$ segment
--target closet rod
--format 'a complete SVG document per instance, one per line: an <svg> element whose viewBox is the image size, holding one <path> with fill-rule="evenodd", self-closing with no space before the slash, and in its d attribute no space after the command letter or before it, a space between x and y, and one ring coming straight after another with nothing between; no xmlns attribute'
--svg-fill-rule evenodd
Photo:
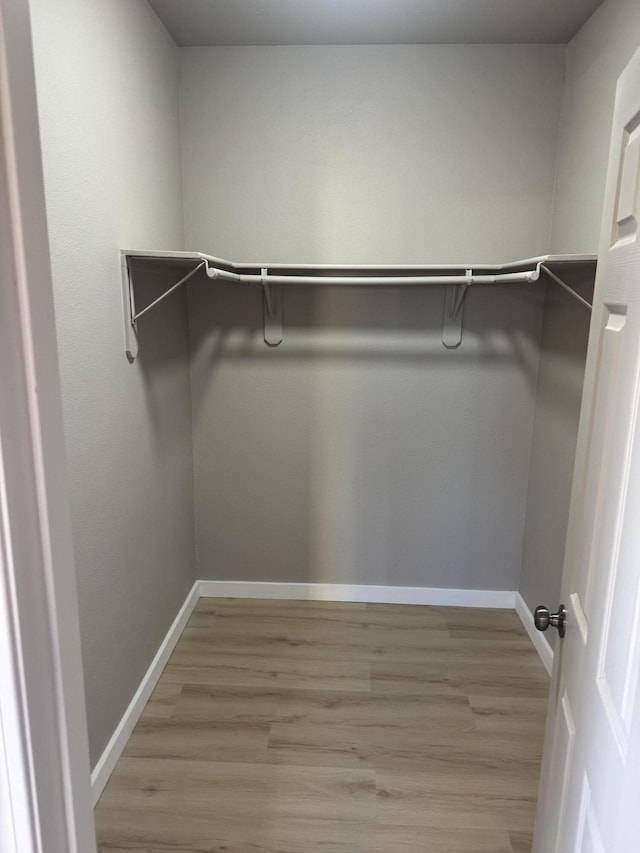
<svg viewBox="0 0 640 853"><path fill-rule="evenodd" d="M567 292L577 301L585 307L591 312L592 310L592 305L543 264L541 264L540 267L542 271Z"/></svg>
<svg viewBox="0 0 640 853"><path fill-rule="evenodd" d="M517 283L529 283L539 280L539 269L514 273L491 275L409 276L373 276L369 277L278 275L237 274L206 265L206 273L211 279L244 284L270 285L293 284L316 286L331 286L335 285L356 286L396 286L457 285Z"/></svg>

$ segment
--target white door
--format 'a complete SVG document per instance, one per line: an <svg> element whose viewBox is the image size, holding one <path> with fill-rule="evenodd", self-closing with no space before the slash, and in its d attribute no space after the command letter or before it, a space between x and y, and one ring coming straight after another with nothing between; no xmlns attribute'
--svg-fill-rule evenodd
<svg viewBox="0 0 640 853"><path fill-rule="evenodd" d="M640 51L626 68L618 85L600 249L561 598L567 609L566 638L556 640L556 653L533 851L539 853L633 853L640 850L640 463L640 230Z"/></svg>

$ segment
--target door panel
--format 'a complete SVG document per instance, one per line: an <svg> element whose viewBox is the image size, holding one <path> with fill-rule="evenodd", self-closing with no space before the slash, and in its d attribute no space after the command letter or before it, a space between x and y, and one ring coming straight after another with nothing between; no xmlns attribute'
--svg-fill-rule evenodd
<svg viewBox="0 0 640 853"><path fill-rule="evenodd" d="M635 446L630 463L624 473L627 486L618 542L616 542L617 558L611 574L603 635L603 644L598 669L598 677L607 684L619 723L627 736L629 734L631 719L637 696L638 673L640 666L640 640L638 626L640 603L640 579L635 562L636 556L637 521L640 517L640 454ZM633 415L632 434L638 435L638 415L637 405ZM635 399L637 404L639 393L636 386ZM626 655L619 654L620 649L628 650Z"/></svg>
<svg viewBox="0 0 640 853"><path fill-rule="evenodd" d="M636 115L625 129L623 140L624 151L621 160L615 221L613 245L618 246L625 242L635 242L637 238L639 206L640 198L640 123Z"/></svg>
<svg viewBox="0 0 640 853"><path fill-rule="evenodd" d="M575 593L582 609L587 627L591 619L593 592L593 579L596 568L594 558L598 550L598 543L601 532L599 522L602 513L604 496L602 487L610 461L611 425L607 415L615 406L617 397L620 360L626 322L623 305L606 307L604 324L600 346L601 355L598 373L593 420L587 466L588 472L586 483L580 547L577 555L576 566L582 569L577 573Z"/></svg>
<svg viewBox="0 0 640 853"><path fill-rule="evenodd" d="M624 72L618 85L601 241L574 478L561 599L568 604L567 632L555 661L534 847L535 853L632 853L640 848L640 702L637 695L640 660L640 436L640 249L637 226L640 219L640 51Z"/></svg>
<svg viewBox="0 0 640 853"><path fill-rule="evenodd" d="M585 779L583 791L583 799L581 812L582 820L579 832L580 841L575 850L581 853L605 853L605 850L601 835L597 818L594 811L591 796L591 790L587 779Z"/></svg>
<svg viewBox="0 0 640 853"><path fill-rule="evenodd" d="M545 849L551 850L555 837L555 830L562 822L566 806L566 793L568 789L568 779L572 764L573 751L575 738L575 726L569 698L564 689L561 698L558 704L554 724L554 735L550 759L549 778L559 780L559 786L560 796L551 802L549 806L548 818L546 826L550 830L545 841Z"/></svg>

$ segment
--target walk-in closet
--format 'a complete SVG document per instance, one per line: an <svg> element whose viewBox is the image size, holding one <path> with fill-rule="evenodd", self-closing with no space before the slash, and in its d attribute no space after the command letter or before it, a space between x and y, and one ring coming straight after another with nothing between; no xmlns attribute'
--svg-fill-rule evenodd
<svg viewBox="0 0 640 853"><path fill-rule="evenodd" d="M634 0L400 2L251 0L32 0L31 11L58 343L98 851L259 853L529 853L532 844L549 687L558 631L535 629L533 609L559 603L617 78L640 44L640 5Z"/></svg>

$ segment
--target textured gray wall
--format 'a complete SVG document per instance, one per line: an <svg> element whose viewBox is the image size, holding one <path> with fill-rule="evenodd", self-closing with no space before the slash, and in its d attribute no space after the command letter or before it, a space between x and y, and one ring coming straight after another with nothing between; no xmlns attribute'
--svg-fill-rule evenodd
<svg viewBox="0 0 640 853"><path fill-rule="evenodd" d="M463 347L450 353L441 344L442 291L292 291L285 294L285 341L277 350L267 349L262 341L260 295L204 285L190 291L197 540L201 578L330 582L498 589L516 589L520 564L538 352L540 302L537 293L512 287L493 292L477 290L468 297Z"/></svg>
<svg viewBox="0 0 640 853"><path fill-rule="evenodd" d="M520 571L543 293L516 287L471 292L466 309L464 344L454 353L441 345L442 291L292 291L285 294L285 343L276 351L262 344L260 294L207 283L190 289L190 306L198 574L204 578L317 581L502 589L516 589ZM182 125L187 247L243 259L322 262L448 262L501 260L530 256L547 248L563 57L562 47L188 48L182 52Z"/></svg>
<svg viewBox="0 0 640 853"><path fill-rule="evenodd" d="M563 45L431 45L427 46L272 47L190 48L181 49L184 195L186 247L243 260L314 262L501 262L547 252L564 55Z"/></svg>
<svg viewBox="0 0 640 853"><path fill-rule="evenodd" d="M552 237L553 251L597 253L617 79L634 52L640 47L640 3L636 0L607 0L567 47L567 66L563 92ZM529 607L542 603L550 607L559 604L560 588L588 333L588 319L580 308L554 286L550 285L544 319L524 551L520 591Z"/></svg>
<svg viewBox="0 0 640 853"><path fill-rule="evenodd" d="M121 246L181 247L183 234L179 142L177 49L144 0L34 1L32 5L39 100L76 559L91 753L94 764L120 719L194 579L192 456L187 332L184 305L165 303L147 325L141 320L141 357L131 366L124 355L118 254ZM145 281L143 299L158 291L159 282Z"/></svg>
<svg viewBox="0 0 640 853"><path fill-rule="evenodd" d="M606 0L566 48L566 73L563 95L559 137L558 160L551 249L558 252L597 252L598 248L616 85L621 72L640 45L640 2L636 0Z"/></svg>

